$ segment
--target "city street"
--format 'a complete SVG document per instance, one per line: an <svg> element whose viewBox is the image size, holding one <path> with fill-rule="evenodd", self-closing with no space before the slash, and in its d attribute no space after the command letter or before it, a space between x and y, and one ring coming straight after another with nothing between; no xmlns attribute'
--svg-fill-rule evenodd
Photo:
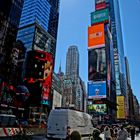
<svg viewBox="0 0 140 140"><path fill-rule="evenodd" d="M137 137L136 135L135 140L140 140L140 135L138 136ZM102 134L100 135L103 140L104 140L104 134ZM128 137L128 140L131 140L131 137Z"/></svg>
<svg viewBox="0 0 140 140"><path fill-rule="evenodd" d="M32 140L47 140L49 139L45 138L45 136L34 136L33 135ZM10 138L0 138L2 140L13 140ZM140 136L136 136L135 139L136 140L140 140ZM102 140L104 140L104 134L99 135L101 136ZM83 138L85 139L81 139L84 140L89 140L87 138ZM130 136L129 138L128 136L128 140L131 140Z"/></svg>

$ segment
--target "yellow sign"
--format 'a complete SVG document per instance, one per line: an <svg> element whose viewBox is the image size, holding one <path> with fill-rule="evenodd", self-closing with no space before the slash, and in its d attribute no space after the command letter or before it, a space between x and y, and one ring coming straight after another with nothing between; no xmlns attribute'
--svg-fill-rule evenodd
<svg viewBox="0 0 140 140"><path fill-rule="evenodd" d="M125 119L125 103L124 96L117 96L117 106L118 104L117 109L117 119Z"/></svg>

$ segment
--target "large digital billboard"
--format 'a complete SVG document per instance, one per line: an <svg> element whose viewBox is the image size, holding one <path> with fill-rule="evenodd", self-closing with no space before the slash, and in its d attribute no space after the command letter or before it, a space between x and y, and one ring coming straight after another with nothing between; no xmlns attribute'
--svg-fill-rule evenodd
<svg viewBox="0 0 140 140"><path fill-rule="evenodd" d="M117 105L118 103L117 110L117 119L125 119L125 103L124 96L117 96Z"/></svg>
<svg viewBox="0 0 140 140"><path fill-rule="evenodd" d="M107 75L107 71L106 58L106 52L105 48L101 48L99 49L93 49L88 51L88 61L89 59L88 64L88 80L91 81L102 81L106 80Z"/></svg>
<svg viewBox="0 0 140 140"><path fill-rule="evenodd" d="M97 11L91 13L91 25L96 24L102 22L107 23L109 20L109 13L108 9L105 9Z"/></svg>
<svg viewBox="0 0 140 140"><path fill-rule="evenodd" d="M43 94L42 92L43 96L42 94L43 98L43 102L41 103L46 104L48 104L49 96L49 95L51 91L52 81L52 77L53 63L53 59L51 54L47 53L46 54L46 59L44 67L44 79L43 77L44 80L42 86L42 90Z"/></svg>
<svg viewBox="0 0 140 140"><path fill-rule="evenodd" d="M105 45L105 37L104 28L104 24L99 24L95 25L88 27L88 49L97 48L104 47Z"/></svg>
<svg viewBox="0 0 140 140"><path fill-rule="evenodd" d="M88 85L88 99L101 98L106 98L106 81L101 81L103 82L89 82Z"/></svg>
<svg viewBox="0 0 140 140"><path fill-rule="evenodd" d="M106 104L91 104L93 105L88 105L88 109L89 111L93 111L97 112L101 114L106 114L107 112L107 108Z"/></svg>

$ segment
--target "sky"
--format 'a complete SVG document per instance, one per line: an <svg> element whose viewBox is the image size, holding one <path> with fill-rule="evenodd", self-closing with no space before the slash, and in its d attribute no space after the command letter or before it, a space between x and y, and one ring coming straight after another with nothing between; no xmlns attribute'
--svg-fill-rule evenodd
<svg viewBox="0 0 140 140"><path fill-rule="evenodd" d="M76 45L78 48L80 56L80 68L79 70L80 76L85 83L86 84L87 84L88 78L88 52L87 48L88 26L90 26L90 13L94 11L95 11L94 4L94 0L60 0L60 10L59 21L58 30L57 47L56 51L55 68L55 72L57 73L59 69L60 64L61 62L61 67L63 72L65 73L66 61L66 54L69 46L74 45ZM140 1L138 0L119 0L120 4L120 8L122 27L123 34L124 50L129 62L129 68L131 81L131 85L134 95L136 95L140 104L140 42L140 14L139 16L140 10Z"/></svg>

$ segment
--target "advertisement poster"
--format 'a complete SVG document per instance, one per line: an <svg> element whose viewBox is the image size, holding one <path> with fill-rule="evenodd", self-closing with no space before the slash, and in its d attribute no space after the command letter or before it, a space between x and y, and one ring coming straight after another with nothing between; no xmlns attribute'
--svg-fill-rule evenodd
<svg viewBox="0 0 140 140"><path fill-rule="evenodd" d="M109 13L108 9L105 9L97 11L91 13L91 25L95 24L96 23L102 23L100 22L107 23L109 20Z"/></svg>
<svg viewBox="0 0 140 140"><path fill-rule="evenodd" d="M101 81L103 82L89 82L88 85L88 99L101 98L106 98L106 81Z"/></svg>
<svg viewBox="0 0 140 140"><path fill-rule="evenodd" d="M117 119L125 119L125 103L124 96L117 96L117 105L118 103L117 110Z"/></svg>
<svg viewBox="0 0 140 140"><path fill-rule="evenodd" d="M104 81L106 80L107 72L106 57L106 52L105 48L101 48L99 49L93 49L89 51L88 52L88 61L89 59L88 64L88 80L91 81Z"/></svg>
<svg viewBox="0 0 140 140"><path fill-rule="evenodd" d="M106 8L106 3L104 2L102 3L96 4L95 9L97 10L101 10Z"/></svg>
<svg viewBox="0 0 140 140"><path fill-rule="evenodd" d="M88 27L88 49L97 48L104 47L105 45L105 37L104 28L104 24L99 24L92 26Z"/></svg>
<svg viewBox="0 0 140 140"><path fill-rule="evenodd" d="M42 92L43 96L43 104L48 104L49 96L49 95L51 91L52 81L52 77L53 63L53 59L51 54L47 53L46 54L46 60L44 68L44 79L43 77L44 81L42 85L42 90L43 94Z"/></svg>
<svg viewBox="0 0 140 140"><path fill-rule="evenodd" d="M101 114L106 114L107 112L107 108L106 104L92 104L94 105L89 105L88 108L89 111L95 111Z"/></svg>

